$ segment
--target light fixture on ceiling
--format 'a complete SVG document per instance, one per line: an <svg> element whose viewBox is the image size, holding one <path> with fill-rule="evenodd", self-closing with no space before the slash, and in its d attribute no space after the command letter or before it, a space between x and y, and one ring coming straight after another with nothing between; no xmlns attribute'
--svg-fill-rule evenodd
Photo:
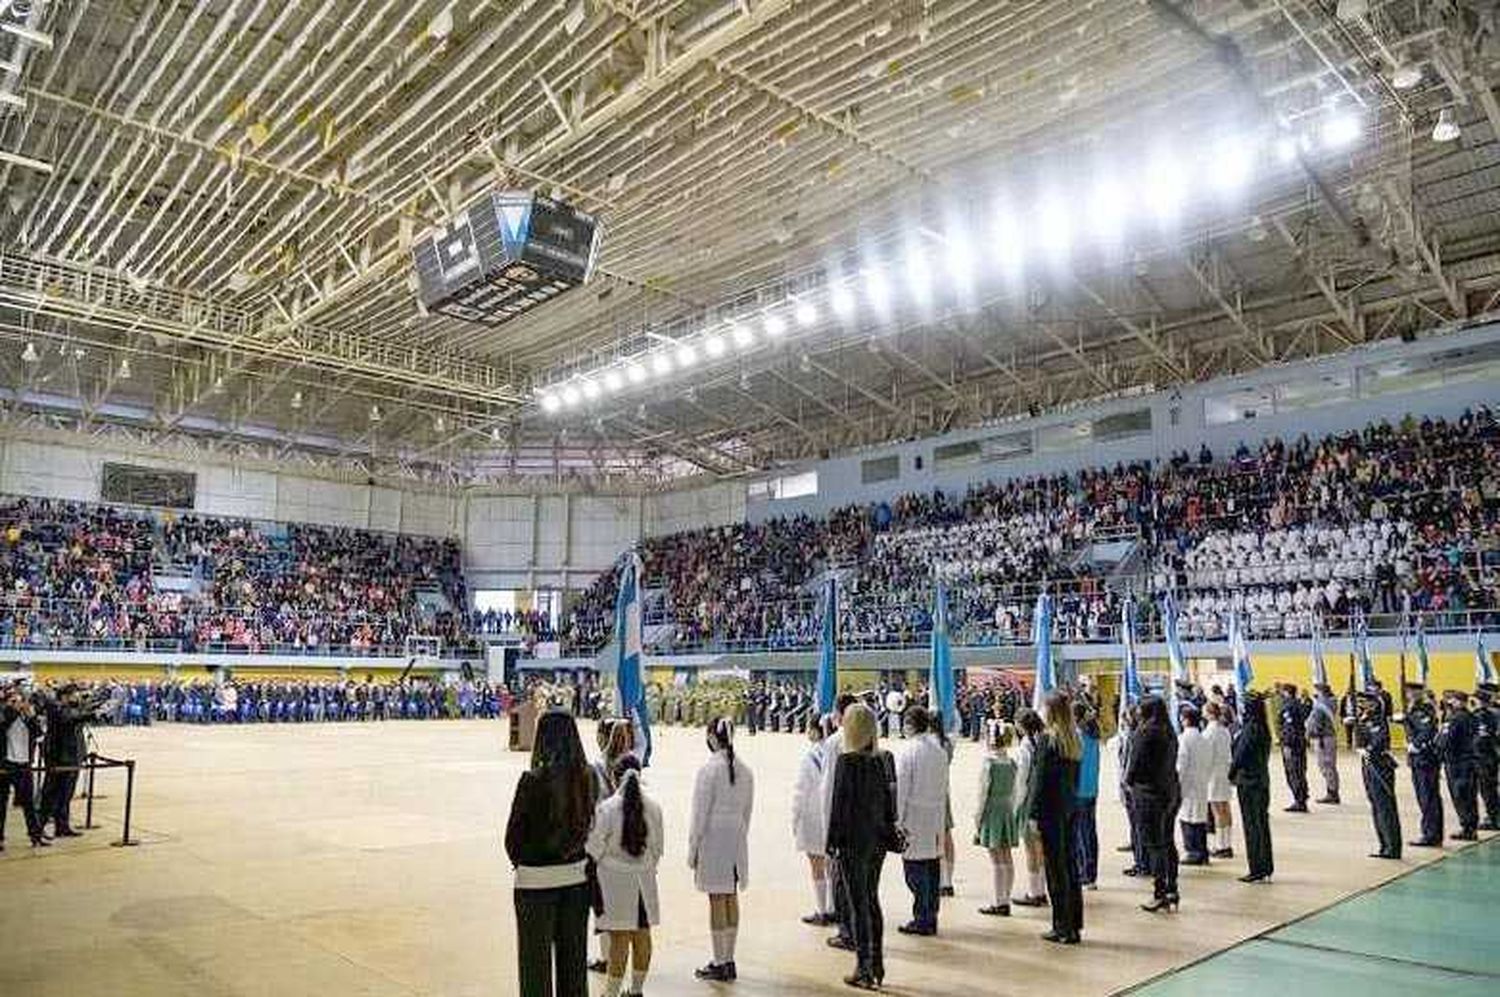
<svg viewBox="0 0 1500 997"><path fill-rule="evenodd" d="M678 346L675 353L675 359L676 363L679 367L686 368L690 367L697 361L697 352L694 346L689 342L681 342Z"/></svg>
<svg viewBox="0 0 1500 997"><path fill-rule="evenodd" d="M554 413L560 408L562 403L558 395L549 392L541 396L540 400L540 404L543 410L548 413Z"/></svg>
<svg viewBox="0 0 1500 997"><path fill-rule="evenodd" d="M215 377L211 390L214 395L222 395L225 391L225 385L223 375Z"/></svg>
<svg viewBox="0 0 1500 997"><path fill-rule="evenodd" d="M502 437L501 431L499 426L495 426L490 429L489 436L492 442L500 444ZM553 398L549 395L544 397L544 407L547 398ZM555 398L552 399L555 403Z"/></svg>
<svg viewBox="0 0 1500 997"><path fill-rule="evenodd" d="M610 368L604 374L602 380L603 387L608 391L612 393L617 392L623 388L624 384L623 376L617 368Z"/></svg>
<svg viewBox="0 0 1500 997"><path fill-rule="evenodd" d="M1362 128L1360 120L1353 112L1341 110L1333 113L1324 121L1322 129L1322 139L1326 147L1336 149L1349 146L1359 138Z"/></svg>
<svg viewBox="0 0 1500 997"><path fill-rule="evenodd" d="M717 358L723 356L727 349L723 336L717 333L710 333L704 340L704 350L710 358Z"/></svg>
<svg viewBox="0 0 1500 997"><path fill-rule="evenodd" d="M377 423L381 422L383 418L383 414L378 404L372 404L369 410L368 418L371 423Z"/></svg>
<svg viewBox="0 0 1500 997"><path fill-rule="evenodd" d="M1391 85L1399 90L1411 90L1420 84L1423 78L1423 72L1420 66L1403 63L1396 66L1391 77Z"/></svg>
<svg viewBox="0 0 1500 997"><path fill-rule="evenodd" d="M812 370L812 365L810 357L805 353L800 356L799 363L799 368L802 373L810 373Z"/></svg>
<svg viewBox="0 0 1500 997"><path fill-rule="evenodd" d="M446 428L446 422L445 418L441 413L434 418L434 430L439 433L445 432Z"/></svg>
<svg viewBox="0 0 1500 997"><path fill-rule="evenodd" d="M28 341L22 351L21 358L24 362L33 364L39 362L40 358L35 346L33 342Z"/></svg>
<svg viewBox="0 0 1500 997"><path fill-rule="evenodd" d="M293 392L289 402L289 407L294 410L301 410L304 400L303 392L299 389Z"/></svg>
<svg viewBox="0 0 1500 997"><path fill-rule="evenodd" d="M570 383L565 385L561 388L560 397L563 405L570 407L576 406L581 399L581 395L577 385Z"/></svg>
<svg viewBox="0 0 1500 997"><path fill-rule="evenodd" d="M673 368L673 363L671 357L664 351L658 351L652 358L651 365L652 373L660 377L665 376L671 373Z"/></svg>
<svg viewBox="0 0 1500 997"><path fill-rule="evenodd" d="M801 327L807 328L815 324L818 319L818 311L813 303L806 300L797 302L794 312L795 319Z"/></svg>
<svg viewBox="0 0 1500 997"><path fill-rule="evenodd" d="M122 380L130 380L132 376L132 369L128 358L122 358L117 371L117 379Z"/></svg>
<svg viewBox="0 0 1500 997"><path fill-rule="evenodd" d="M755 335L748 325L736 322L731 324L731 337L736 347L743 350L755 344Z"/></svg>
<svg viewBox="0 0 1500 997"><path fill-rule="evenodd" d="M775 338L781 335L785 331L786 325L785 320L778 314L773 312L765 315L763 322L763 327L767 336L771 338Z"/></svg>
<svg viewBox="0 0 1500 997"><path fill-rule="evenodd" d="M581 390L583 397L587 400L592 401L596 400L600 397L601 391L599 383L592 379L582 379L581 384Z"/></svg>
<svg viewBox="0 0 1500 997"><path fill-rule="evenodd" d="M647 372L645 367L641 362L634 361L627 365L625 372L626 377L631 384L641 384L647 379Z"/></svg>
<svg viewBox="0 0 1500 997"><path fill-rule="evenodd" d="M836 315L843 320L847 320L852 317L855 309L855 300L853 294L847 286L841 283L832 288L830 295L831 306Z"/></svg>
<svg viewBox="0 0 1500 997"><path fill-rule="evenodd" d="M1439 113L1439 117L1432 130L1431 137L1433 141L1441 143L1456 141L1460 137L1461 129L1454 119L1451 108L1442 108Z"/></svg>

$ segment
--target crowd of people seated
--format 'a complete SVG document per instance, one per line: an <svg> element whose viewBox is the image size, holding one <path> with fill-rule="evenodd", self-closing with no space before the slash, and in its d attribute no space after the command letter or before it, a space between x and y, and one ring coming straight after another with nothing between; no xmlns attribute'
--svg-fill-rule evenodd
<svg viewBox="0 0 1500 997"><path fill-rule="evenodd" d="M1206 446L1153 466L1140 463L974 486L962 494L937 491L836 510L823 520L803 516L687 532L645 541L642 552L648 578L666 591L665 616L675 646L808 647L819 640L821 612L816 580L829 570L841 572L840 640L848 644L908 643L926 639L934 582L948 583L951 628L964 642L1029 642L1038 585L1054 594L1054 637L1066 640L1115 639L1125 590L1135 593L1145 634L1159 627L1158 595L1177 593L1184 637L1222 638L1232 613L1242 613L1253 636L1305 636L1319 617L1333 621L1421 612L1432 627L1482 625L1500 605L1500 430L1487 407L1452 420L1407 418L1329 436L1239 446L1228 459L1218 459ZM616 581L612 571L596 581L564 619L562 638L569 649L595 648L609 638ZM1102 579L1078 553L1090 541L1126 537L1140 542L1147 566L1141 574Z"/></svg>
<svg viewBox="0 0 1500 997"><path fill-rule="evenodd" d="M216 646L247 650L400 650L409 635L440 637L448 647L468 641L460 546L453 540L294 524L283 529L243 520L161 514L59 500L13 498L0 502L0 600L0 641L42 648L82 644L174 646L187 650ZM442 594L432 608L424 607L418 596L423 589Z"/></svg>

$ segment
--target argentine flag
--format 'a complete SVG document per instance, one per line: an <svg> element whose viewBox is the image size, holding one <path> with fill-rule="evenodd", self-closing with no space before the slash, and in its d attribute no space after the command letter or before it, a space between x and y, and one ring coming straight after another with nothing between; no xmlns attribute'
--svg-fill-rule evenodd
<svg viewBox="0 0 1500 997"><path fill-rule="evenodd" d="M946 591L942 583L936 586L931 637L931 652L929 686L929 708L942 719L944 731L950 735L958 730L959 717L956 705L955 679L951 651Z"/></svg>
<svg viewBox="0 0 1500 997"><path fill-rule="evenodd" d="M1121 610L1123 654L1123 671L1119 708L1122 719L1127 707L1138 702L1144 693L1139 673L1136 645L1135 628L1135 604L1133 599L1126 597Z"/></svg>
<svg viewBox="0 0 1500 997"><path fill-rule="evenodd" d="M633 720L635 734L635 749L643 765L649 765L652 747L644 677L642 617L640 590L641 560L635 553L627 554L622 567L616 606L615 639L617 656L615 677L616 715Z"/></svg>
<svg viewBox="0 0 1500 997"><path fill-rule="evenodd" d="M1044 592L1038 597L1034 612L1033 625L1033 639L1035 647L1035 678L1032 707L1038 714L1042 713L1046 697L1054 690L1056 683L1052 659L1051 633L1052 611L1052 601L1050 595Z"/></svg>
<svg viewBox="0 0 1500 997"><path fill-rule="evenodd" d="M1311 681L1314 686L1329 686L1330 683L1324 655L1323 636L1322 629L1323 625L1321 616L1315 616L1313 621L1311 639Z"/></svg>
<svg viewBox="0 0 1500 997"><path fill-rule="evenodd" d="M1243 630L1243 623L1241 615L1238 611L1232 611L1230 619L1229 633L1230 647L1233 669L1233 679L1238 698L1239 708L1243 714L1245 700L1254 677L1254 672Z"/></svg>
<svg viewBox="0 0 1500 997"><path fill-rule="evenodd" d="M1354 642L1362 689L1369 691L1377 680L1369 647L1369 636L1366 618L1363 610L1356 610L1354 618Z"/></svg>
<svg viewBox="0 0 1500 997"><path fill-rule="evenodd" d="M1170 668L1168 697L1170 718L1174 730L1178 730L1180 726L1178 691L1178 682L1189 682L1187 658L1180 637L1178 621L1178 611L1175 598L1169 591L1163 598L1163 626Z"/></svg>
<svg viewBox="0 0 1500 997"><path fill-rule="evenodd" d="M817 708L820 715L827 715L834 710L837 693L837 625L838 609L836 576L830 575L825 582L819 653L819 666L817 680Z"/></svg>
<svg viewBox="0 0 1500 997"><path fill-rule="evenodd" d="M1415 645L1417 661L1417 681L1424 687L1428 686L1430 665L1425 627L1421 614L1417 614L1415 628Z"/></svg>
<svg viewBox="0 0 1500 997"><path fill-rule="evenodd" d="M1476 688L1481 684L1496 684L1496 672L1492 660L1485 644L1484 633L1482 629L1476 633L1475 662L1475 678Z"/></svg>

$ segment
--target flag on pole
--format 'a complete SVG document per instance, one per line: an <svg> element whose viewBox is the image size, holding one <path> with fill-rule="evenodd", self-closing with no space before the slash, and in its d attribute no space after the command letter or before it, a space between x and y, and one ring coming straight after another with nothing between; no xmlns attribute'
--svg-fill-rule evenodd
<svg viewBox="0 0 1500 997"><path fill-rule="evenodd" d="M643 667L642 607L640 593L641 560L635 553L626 556L622 569L616 604L615 639L616 649L615 677L616 715L632 720L635 733L635 750L644 766L649 764L652 746Z"/></svg>
<svg viewBox="0 0 1500 997"><path fill-rule="evenodd" d="M1475 678L1476 688L1482 684L1495 684L1497 680L1494 665L1485 643L1484 633L1481 628L1476 634L1475 661Z"/></svg>
<svg viewBox="0 0 1500 997"><path fill-rule="evenodd" d="M1055 686L1051 641L1052 603L1050 595L1044 592L1039 595L1036 603L1033 620L1033 640L1035 647L1035 678L1032 707L1038 714L1042 712L1045 699L1053 690Z"/></svg>
<svg viewBox="0 0 1500 997"><path fill-rule="evenodd" d="M951 652L946 589L940 582L935 591L931 638L931 654L929 684L929 709L942 720L944 731L950 733L957 730L959 722L956 700L955 679Z"/></svg>
<svg viewBox="0 0 1500 997"><path fill-rule="evenodd" d="M1135 606L1133 598L1127 597L1122 604L1121 617L1121 636L1123 647L1123 667L1119 706L1119 716L1122 721L1126 709L1139 701L1143 694L1143 689L1139 672L1136 647L1135 624Z"/></svg>
<svg viewBox="0 0 1500 997"><path fill-rule="evenodd" d="M834 710L837 693L837 626L838 608L836 576L830 575L825 582L819 654L819 665L817 681L817 708L820 715L826 715Z"/></svg>
<svg viewBox="0 0 1500 997"><path fill-rule="evenodd" d="M1422 617L1419 613L1416 617L1415 630L1415 647L1417 663L1417 682L1424 687L1428 686L1430 666L1425 628Z"/></svg>
<svg viewBox="0 0 1500 997"><path fill-rule="evenodd" d="M1310 659L1311 665L1311 681L1314 687L1325 686L1331 686L1324 655L1323 636L1323 623L1321 615L1315 615L1312 626Z"/></svg>
<svg viewBox="0 0 1500 997"><path fill-rule="evenodd" d="M1170 669L1168 686L1170 720L1175 731L1180 728L1178 692L1179 683L1185 684L1189 682L1187 659L1180 637L1178 622L1178 611L1174 596L1168 591L1163 600L1163 626Z"/></svg>
<svg viewBox="0 0 1500 997"><path fill-rule="evenodd" d="M1240 711L1244 709L1245 698L1253 681L1254 672L1243 630L1243 625L1239 610L1231 611L1229 626L1229 638L1234 680Z"/></svg>
<svg viewBox="0 0 1500 997"><path fill-rule="evenodd" d="M1376 676L1369 647L1369 637L1366 617L1362 610L1356 609L1354 617L1354 638L1355 652L1358 665L1361 688L1367 691L1372 688L1376 680Z"/></svg>

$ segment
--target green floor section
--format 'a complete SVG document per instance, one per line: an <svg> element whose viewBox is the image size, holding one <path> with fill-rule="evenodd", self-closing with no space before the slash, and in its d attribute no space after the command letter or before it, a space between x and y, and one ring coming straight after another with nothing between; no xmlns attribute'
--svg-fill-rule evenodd
<svg viewBox="0 0 1500 997"><path fill-rule="evenodd" d="M1500 995L1500 839L1470 848L1391 883L1166 976L1131 992L1146 997L1206 997L1228 995L1316 993L1321 997L1365 997L1437 995Z"/></svg>

